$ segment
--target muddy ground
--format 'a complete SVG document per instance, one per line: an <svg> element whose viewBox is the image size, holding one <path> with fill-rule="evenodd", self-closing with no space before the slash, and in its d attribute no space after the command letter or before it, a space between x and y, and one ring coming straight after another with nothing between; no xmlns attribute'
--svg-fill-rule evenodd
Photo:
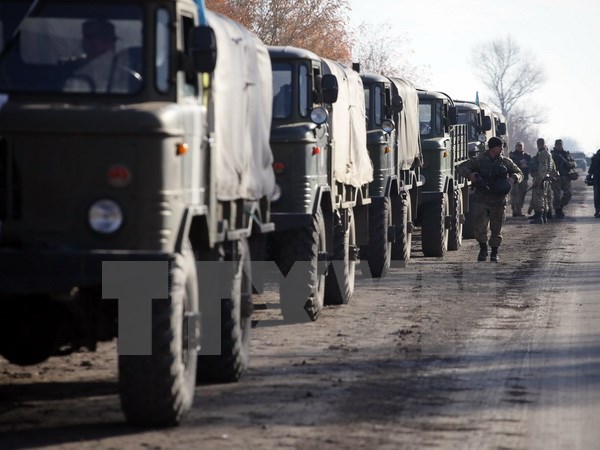
<svg viewBox="0 0 600 450"><path fill-rule="evenodd" d="M476 263L478 247L474 241L464 241L461 249L442 258L422 258L418 241L413 246L413 258L406 268L394 268L384 280L357 279L355 295L350 305L326 308L314 324L282 325L275 286L256 299L250 368L239 383L198 386L193 410L181 428L163 430L146 430L127 426L121 414L116 383L116 344L102 344L97 353L79 353L27 368L12 366L0 357L0 448L139 448L144 449L209 448L598 448L599 432L595 422L600 412L600 308L597 304L600 275L600 248L597 242L600 219L593 219L591 191L578 179L567 219L543 225L530 225L527 218L508 218L499 263Z"/></svg>

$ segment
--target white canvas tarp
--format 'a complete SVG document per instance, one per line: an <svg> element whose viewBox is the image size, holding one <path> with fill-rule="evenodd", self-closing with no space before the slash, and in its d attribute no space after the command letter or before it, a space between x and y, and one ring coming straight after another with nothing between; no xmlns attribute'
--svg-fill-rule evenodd
<svg viewBox="0 0 600 450"><path fill-rule="evenodd" d="M344 65L327 59L323 59L330 73L337 77L339 92L337 101L332 105L332 113L329 119L329 125L331 129L333 145L334 178L339 182L353 186L357 188L373 180L373 169L366 145L366 116L363 84L359 74Z"/></svg>
<svg viewBox="0 0 600 450"><path fill-rule="evenodd" d="M398 151L398 162L401 170L406 170L410 169L416 158L421 159L419 115L419 102L418 93L414 85L407 81L396 78L390 78L403 101L403 109L398 115L397 133Z"/></svg>
<svg viewBox="0 0 600 450"><path fill-rule="evenodd" d="M212 147L214 152L217 178L216 185L216 194L218 199L224 201L239 199L258 199L273 192L275 184L272 166L273 158L269 142L272 107L272 75L270 58L266 46L254 35L237 23L216 13L208 12L207 17L210 26L214 29L217 41L217 62L212 81L212 96L209 114L214 133Z"/></svg>

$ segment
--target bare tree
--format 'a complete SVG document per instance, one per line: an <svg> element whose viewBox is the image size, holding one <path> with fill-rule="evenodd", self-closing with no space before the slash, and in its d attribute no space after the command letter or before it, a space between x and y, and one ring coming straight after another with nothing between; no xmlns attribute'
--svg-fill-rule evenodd
<svg viewBox="0 0 600 450"><path fill-rule="evenodd" d="M513 109L528 95L540 88L546 80L543 68L537 63L532 55L522 49L511 37L507 36L503 39L493 40L479 45L474 48L470 62L477 71L480 79L492 94L491 102L498 107L504 116L509 116Z"/></svg>
<svg viewBox="0 0 600 450"><path fill-rule="evenodd" d="M526 97L540 88L546 80L546 76L542 67L529 52L523 49L508 35L506 38L489 41L474 47L470 61L471 65L475 68L478 76L490 92L490 102L506 117L509 136L513 142L522 141L529 147L530 142L535 150L535 141L539 135L539 127L546 119L540 107L526 103Z"/></svg>
<svg viewBox="0 0 600 450"><path fill-rule="evenodd" d="M414 50L410 46L410 41L406 35L395 33L392 26L388 23L377 24L369 23L362 23L354 34L359 37L355 40L353 47L353 60L360 63L362 71L390 76L395 76L417 84L424 84L430 81L430 66L416 66L409 61L414 54Z"/></svg>
<svg viewBox="0 0 600 450"><path fill-rule="evenodd" d="M520 106L513 108L507 118L506 116L507 123L508 135L513 143L523 140L526 149L532 149L531 153L535 154L536 150L536 142L537 138L541 137L540 130L540 125L544 123L546 119L545 115L542 109L537 106L531 105L526 108Z"/></svg>
<svg viewBox="0 0 600 450"><path fill-rule="evenodd" d="M351 61L348 11L349 7L347 0L250 0L246 1L234 0L206 0L207 7L238 21L256 34L264 42L268 45L285 45L294 46L310 50L321 56L344 62Z"/></svg>

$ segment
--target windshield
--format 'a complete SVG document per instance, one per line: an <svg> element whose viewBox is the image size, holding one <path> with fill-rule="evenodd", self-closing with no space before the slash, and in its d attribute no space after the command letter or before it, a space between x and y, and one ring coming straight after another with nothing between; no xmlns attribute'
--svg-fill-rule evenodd
<svg viewBox="0 0 600 450"><path fill-rule="evenodd" d="M139 5L116 3L105 4L95 3L40 2L38 7L32 11L30 17L25 17L32 1L2 1L0 5L0 84L0 92L7 93L15 92L60 93L132 94L140 90L144 76L142 57L143 10Z"/></svg>
<svg viewBox="0 0 600 450"><path fill-rule="evenodd" d="M419 107L420 134L423 136L439 136L443 135L442 116L442 103L439 101L429 102L431 101L420 102Z"/></svg>
<svg viewBox="0 0 600 450"><path fill-rule="evenodd" d="M274 63L272 66L273 75L272 79L273 85L273 118L276 119L290 118L292 110L292 64Z"/></svg>
<svg viewBox="0 0 600 450"><path fill-rule="evenodd" d="M468 110L466 111L459 111L458 116L458 124L467 124L468 141L478 141L478 132L477 111Z"/></svg>

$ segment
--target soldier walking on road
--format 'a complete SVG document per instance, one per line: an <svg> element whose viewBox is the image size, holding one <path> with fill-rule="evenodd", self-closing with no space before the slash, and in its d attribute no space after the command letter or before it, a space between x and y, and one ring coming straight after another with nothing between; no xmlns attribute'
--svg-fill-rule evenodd
<svg viewBox="0 0 600 450"><path fill-rule="evenodd" d="M547 222L547 215L550 211L551 177L556 176L555 166L552 158L546 146L543 137L537 140L538 153L532 158L531 171L533 178L531 207L534 211L534 216L532 216L530 223L535 224L541 224Z"/></svg>
<svg viewBox="0 0 600 450"><path fill-rule="evenodd" d="M563 143L561 139L555 140L555 146L551 153L555 164L558 175L552 183L553 197L553 206L555 210L555 217L558 219L565 217L563 209L569 202L572 196L571 185L571 180L569 173L577 166L569 152L563 149Z"/></svg>
<svg viewBox="0 0 600 450"><path fill-rule="evenodd" d="M476 188L473 198L473 205L472 212L474 221L475 237L480 245L480 250L477 261L486 261L488 254L488 224L491 232L489 243L491 250L490 260L498 262L498 249L502 241L501 229L504 221L507 198L513 184L521 182L523 178L523 173L511 159L502 156L503 142L500 138L493 137L488 140L488 150L477 155L459 165L458 170L459 174L470 180Z"/></svg>
<svg viewBox="0 0 600 450"><path fill-rule="evenodd" d="M600 148L592 158L590 166L588 171L588 175L586 179L586 184L593 186L594 190L594 201L595 213L593 217L600 218Z"/></svg>
<svg viewBox="0 0 600 450"><path fill-rule="evenodd" d="M520 168L523 173L523 180L512 187L511 192L511 197L512 217L521 217L525 215L522 212L526 194L528 190L529 168L531 161L531 156L524 151L524 143L520 141L516 143L515 150L509 154L510 159Z"/></svg>

